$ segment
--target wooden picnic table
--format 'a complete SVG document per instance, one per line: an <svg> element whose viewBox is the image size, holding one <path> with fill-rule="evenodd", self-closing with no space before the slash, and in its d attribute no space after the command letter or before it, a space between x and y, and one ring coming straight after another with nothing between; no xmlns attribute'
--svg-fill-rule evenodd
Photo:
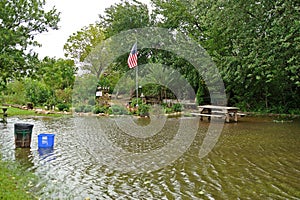
<svg viewBox="0 0 300 200"><path fill-rule="evenodd" d="M238 112L239 108L237 107L218 106L214 105L201 105L203 106L198 106L200 112L199 116L202 118L203 116L212 117L218 117L216 116L224 117L225 115L225 121L228 122L230 121L230 117L231 115L236 123L238 120Z"/></svg>

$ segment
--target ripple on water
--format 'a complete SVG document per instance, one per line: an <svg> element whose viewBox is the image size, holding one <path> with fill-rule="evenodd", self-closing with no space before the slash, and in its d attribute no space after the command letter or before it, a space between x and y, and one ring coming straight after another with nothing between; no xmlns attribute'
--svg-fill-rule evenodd
<svg viewBox="0 0 300 200"><path fill-rule="evenodd" d="M260 199L264 198L279 199L296 199L300 197L300 188L299 184L300 174L299 148L300 144L299 133L300 128L297 123L281 124L273 124L268 118L263 120L247 118L236 124L226 124L221 136L212 152L202 159L198 158L198 153L209 124L207 121L200 122L200 127L194 141L188 150L178 159L161 169L140 173L123 173L109 167L105 164L119 158L113 152L107 153L112 144L119 148L123 148L131 152L148 152L166 145L173 138L178 126L175 119L167 120L167 126L161 132L145 142L144 140L134 140L131 136L120 134L119 129L106 118L38 118L34 119L26 118L9 118L6 125L0 123L0 148L4 159L18 160L25 164L40 177L40 183L36 186L42 199L82 199L88 197L92 199L224 199ZM15 151L13 131L14 124L19 122L30 123L34 124L32 139L32 148L28 151ZM37 137L38 133L55 133L55 148L51 151L40 151L37 147Z"/></svg>

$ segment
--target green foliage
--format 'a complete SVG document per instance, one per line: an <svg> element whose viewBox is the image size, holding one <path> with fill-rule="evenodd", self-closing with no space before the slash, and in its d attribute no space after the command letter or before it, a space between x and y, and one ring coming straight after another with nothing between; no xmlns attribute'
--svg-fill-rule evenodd
<svg viewBox="0 0 300 200"><path fill-rule="evenodd" d="M297 31L299 27L296 22L299 18L299 12L295 1L287 1L284 3L281 1L265 1L261 2L240 0L236 2L229 1L222 3L222 9L220 9L220 3L210 10L209 17L212 21L210 29L211 38L216 38L220 43L209 40L207 48L217 56L216 60L220 67L230 98L229 100L230 104L236 104L240 102L245 102L245 109L258 110L265 110L270 112L277 107L279 112L287 112L291 109L296 108L300 101L299 97L300 89L296 81L293 77L299 76L299 70L293 70L295 65L299 65L298 61L294 60L299 54L299 49L297 46Z"/></svg>
<svg viewBox="0 0 300 200"><path fill-rule="evenodd" d="M75 108L75 112L83 112L85 108L85 105L77 105Z"/></svg>
<svg viewBox="0 0 300 200"><path fill-rule="evenodd" d="M93 106L89 105L86 105L83 109L83 110L84 113L88 113L93 111Z"/></svg>
<svg viewBox="0 0 300 200"><path fill-rule="evenodd" d="M118 105L113 105L109 108L109 112L110 114L119 115L123 115L128 114L128 112L126 108L122 106Z"/></svg>
<svg viewBox="0 0 300 200"><path fill-rule="evenodd" d="M102 29L101 26L97 25L92 25L91 23L91 25L83 27L81 30L74 33L69 37L65 45L64 44L65 56L75 60L75 62L83 62L91 51L94 48L104 40L104 34Z"/></svg>
<svg viewBox="0 0 300 200"><path fill-rule="evenodd" d="M109 106L95 106L94 110L93 111L94 114L104 113L108 113L109 111Z"/></svg>
<svg viewBox="0 0 300 200"><path fill-rule="evenodd" d="M57 104L57 107L59 111L69 111L70 107L70 105L69 104L59 103L61 104Z"/></svg>
<svg viewBox="0 0 300 200"><path fill-rule="evenodd" d="M182 105L179 103L175 103L177 104L173 104L172 109L174 112L181 112L182 110Z"/></svg>
<svg viewBox="0 0 300 200"><path fill-rule="evenodd" d="M169 114L172 113L173 113L173 109L170 107L166 107L165 109L165 113Z"/></svg>
<svg viewBox="0 0 300 200"><path fill-rule="evenodd" d="M58 103L65 103L70 104L72 99L72 89L75 79L75 75L76 69L73 61L69 60L57 59L59 60L51 59L46 57L38 64L39 66L34 75L30 78L23 78L19 81L9 82L5 90L4 97L4 102L8 103L24 105L27 102L31 102L38 106L46 106L50 107L55 105Z"/></svg>
<svg viewBox="0 0 300 200"><path fill-rule="evenodd" d="M23 105L29 100L27 99L26 98L26 94L24 84L22 81L15 81L10 83L8 83L3 95L3 99L2 101L6 103Z"/></svg>
<svg viewBox="0 0 300 200"><path fill-rule="evenodd" d="M9 80L29 76L33 74L37 68L38 58L37 60L37 55L29 51L31 47L39 45L35 40L35 36L39 33L47 32L51 29L58 29L57 24L59 20L59 15L54 7L48 11L43 10L46 1L38 0L26 0L22 1L16 0L2 0L0 3L0 55L0 85L6 85Z"/></svg>
<svg viewBox="0 0 300 200"><path fill-rule="evenodd" d="M35 105L42 105L46 103L48 99L51 95L51 91L50 90L44 83L36 81L31 79L27 79L24 84L25 90L25 95L27 100Z"/></svg>
<svg viewBox="0 0 300 200"><path fill-rule="evenodd" d="M35 74L35 79L39 80L43 82L47 85L53 90L63 90L67 88L72 88L73 85L75 80L75 76L74 76L77 70L72 60L57 59L45 57L41 62L40 61L39 67Z"/></svg>
<svg viewBox="0 0 300 200"><path fill-rule="evenodd" d="M209 94L207 89L204 83L200 83L196 95L197 104L200 105L208 104L210 103L207 99L209 98Z"/></svg>
<svg viewBox="0 0 300 200"><path fill-rule="evenodd" d="M138 105L142 104L142 99L140 98L132 98L130 106L132 107L136 107L134 106Z"/></svg>
<svg viewBox="0 0 300 200"><path fill-rule="evenodd" d="M149 114L149 113L151 106L147 104L139 104L138 107L137 114L141 116L148 116Z"/></svg>
<svg viewBox="0 0 300 200"><path fill-rule="evenodd" d="M76 81L75 81L72 93L72 101L74 105L76 105L87 104L88 102L92 103L92 101L94 101L96 90L97 83L97 79L95 76L88 74L84 74L86 75L78 76L76 77ZM95 104L96 103L92 104L95 105Z"/></svg>
<svg viewBox="0 0 300 200"><path fill-rule="evenodd" d="M163 103L162 104L163 109L164 107L165 113L166 113L168 114L176 112L181 112L183 107L182 106L180 103L173 104L172 106L167 105L169 104Z"/></svg>
<svg viewBox="0 0 300 200"><path fill-rule="evenodd" d="M292 0L282 1L278 0L272 1L259 1L249 0L228 1L198 0L193 1L183 0L150 0L153 4L153 12L150 18L147 6L136 1L129 2L127 1L116 4L107 9L97 25L86 27L72 36L66 45L69 54L73 59L82 60L95 44L126 30L145 27L154 25L178 31L193 39L206 49L218 67L226 87L229 105L238 105L244 110L276 112L298 112L300 101L300 72L299 63L300 57L299 38L300 23L299 4ZM202 104L209 103L209 96L206 84L200 74L186 59L160 49L139 49L139 64L152 63L160 63L173 69L167 70L163 68L149 68L148 74L142 74L154 83L143 85L143 93L147 96L155 97L160 100L172 96L172 92L165 86L170 86L174 83L180 85L177 79L171 80L172 76L165 76L166 72L178 71L190 83L197 95L197 103ZM100 77L101 70L106 62L102 60L91 66L98 66L89 69L99 80L100 85L110 86L112 92L115 85L123 74L129 70L126 63L128 55L124 55L116 59L107 72ZM80 91L74 91L80 102L88 103L89 99L84 99L84 92L96 89L82 84ZM207 76L213 80L215 76L215 71ZM132 107L140 103L133 99ZM121 94L125 91L120 87L117 92ZM165 107L168 111L173 112L173 108ZM213 88L214 92L219 93L218 88ZM205 67L206 60L202 62ZM192 97L188 93L186 97ZM124 84L124 88L128 87Z"/></svg>
<svg viewBox="0 0 300 200"><path fill-rule="evenodd" d="M131 29L144 27L149 25L150 20L149 16L149 12L146 4L140 3L142 2L135 1L132 3L127 1L123 1L123 2L115 4L109 8L108 7L105 11L105 15L101 15L100 18L100 24L104 29L106 38L108 38L122 31L130 30Z"/></svg>
<svg viewBox="0 0 300 200"><path fill-rule="evenodd" d="M300 76L299 59L300 61L299 42L300 19L299 8L299 2L291 0L283 1L278 0L274 1L262 1L258 2L253 0L248 1L244 0L232 1L209 1L198 0L194 1L162 0L151 0L155 7L154 14L159 26L177 30L196 40L209 52L219 69L225 83L227 94L229 98L229 104L234 105L241 105L242 109L251 110L264 110L270 112L283 112L287 113L291 110L298 110L300 101L300 89L299 84ZM203 92L200 88L203 83L194 84L197 78L192 78L195 73L191 70L187 71L180 71L185 74L197 92L197 97L198 103L203 103ZM180 66L178 69L185 69Z"/></svg>

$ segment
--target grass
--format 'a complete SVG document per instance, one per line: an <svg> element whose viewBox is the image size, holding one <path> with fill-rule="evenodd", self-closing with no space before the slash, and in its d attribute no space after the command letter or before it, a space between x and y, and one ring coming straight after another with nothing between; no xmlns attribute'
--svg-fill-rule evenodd
<svg viewBox="0 0 300 200"><path fill-rule="evenodd" d="M23 200L27 200L38 199L30 191L33 186L33 184L36 180L36 178L32 173L27 171L28 170L23 169L21 165L15 162L9 161L2 161L0 157L0 199L4 199L17 200L21 199Z"/></svg>
<svg viewBox="0 0 300 200"><path fill-rule="evenodd" d="M58 113L50 114L38 114L34 112L36 111L32 110L25 110L17 108L12 107L8 107L8 108L7 112L8 116L44 116L57 117L61 117L65 115L63 114Z"/></svg>

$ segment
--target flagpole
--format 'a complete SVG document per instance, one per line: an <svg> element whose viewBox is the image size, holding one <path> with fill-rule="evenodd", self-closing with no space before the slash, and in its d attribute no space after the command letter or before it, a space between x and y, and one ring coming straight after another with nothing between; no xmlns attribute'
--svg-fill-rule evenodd
<svg viewBox="0 0 300 200"><path fill-rule="evenodd" d="M136 85L136 90L137 106L138 104L138 71L137 54L138 54L137 49L137 39L136 41L132 48L129 56L128 59L127 63L128 63L129 68L137 68L135 69L136 73L136 81L135 79Z"/></svg>
<svg viewBox="0 0 300 200"><path fill-rule="evenodd" d="M137 104L138 106L138 65L137 63L136 70L136 92ZM137 45L137 38L135 38L135 42Z"/></svg>
<svg viewBox="0 0 300 200"><path fill-rule="evenodd" d="M138 64L136 67L136 92L137 104L138 106Z"/></svg>

